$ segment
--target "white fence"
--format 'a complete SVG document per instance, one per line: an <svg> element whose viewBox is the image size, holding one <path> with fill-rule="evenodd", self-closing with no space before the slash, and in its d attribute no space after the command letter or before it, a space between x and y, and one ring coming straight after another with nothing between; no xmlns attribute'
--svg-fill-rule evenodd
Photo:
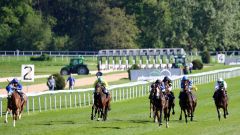
<svg viewBox="0 0 240 135"><path fill-rule="evenodd" d="M92 88L88 89L68 90L54 91L50 91L38 93L28 93L28 99L27 106L24 110L28 113L37 111L41 112L42 111L53 110L67 108L76 108L88 106L92 105L93 101L93 89ZM148 94L149 88L150 83L146 81L137 82L111 86L109 90L111 93L112 98L112 102L135 98L144 96ZM223 70L219 70L208 72L191 75L189 76L195 85L200 84L208 83L217 80L217 78L221 77L225 79L240 76L240 67L238 68L232 68ZM6 107L7 101L5 95L0 95L0 116L2 117L5 112ZM180 88L180 80L182 76L177 76L175 77L170 77L173 81L173 89Z"/></svg>

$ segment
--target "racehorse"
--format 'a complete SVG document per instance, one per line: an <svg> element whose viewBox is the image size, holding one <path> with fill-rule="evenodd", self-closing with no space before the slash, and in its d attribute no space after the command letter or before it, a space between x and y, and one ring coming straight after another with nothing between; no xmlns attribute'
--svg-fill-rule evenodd
<svg viewBox="0 0 240 135"><path fill-rule="evenodd" d="M187 117L188 116L192 118L189 120L193 121L194 114L195 108L197 104L197 99L189 90L189 85L187 81L185 81L183 90L184 91L180 92L179 99L179 104L181 108L181 111L179 120L182 120L182 111L184 111L185 119L186 123L188 122Z"/></svg>
<svg viewBox="0 0 240 135"><path fill-rule="evenodd" d="M224 112L224 117L225 119L228 114L228 108L227 110L228 104L228 99L225 88L223 87L221 87L221 88L214 92L214 97L213 95L215 103L218 115L219 122L220 120L220 113L219 109L222 108Z"/></svg>
<svg viewBox="0 0 240 135"><path fill-rule="evenodd" d="M166 125L167 129L169 127L168 122L167 116L169 115L167 115L168 109L168 101L163 93L160 89L160 88L155 85L154 88L153 106L154 110L153 108L154 112L154 121L156 120L156 116L160 127L162 124L162 113L164 113L164 120L166 121Z"/></svg>
<svg viewBox="0 0 240 135"><path fill-rule="evenodd" d="M155 83L151 84L151 86L149 98L150 104L149 103L150 107L149 110L150 108L150 113L149 117L152 118L152 112L154 112L153 108L154 110L153 103L154 93Z"/></svg>
<svg viewBox="0 0 240 135"><path fill-rule="evenodd" d="M7 119L8 117L8 113L12 111L13 121L13 125L15 128L15 124L17 119L21 119L21 115L23 111L24 107L25 103L26 104L27 100L27 96L24 94L23 93L23 98L24 98L22 102L20 95L15 89L13 93L12 92L11 98L8 99L8 103L5 119L5 123L9 122L8 121Z"/></svg>
<svg viewBox="0 0 240 135"><path fill-rule="evenodd" d="M167 118L168 122L170 117L171 111L172 108L172 113L174 116L175 112L174 110L175 102L174 100L175 100L172 96L170 90L169 91L170 85L167 83L165 83L165 94L167 95L168 99L168 107Z"/></svg>
<svg viewBox="0 0 240 135"><path fill-rule="evenodd" d="M110 103L111 97L109 94L107 98L106 95L107 94L104 94L102 90L104 88L102 88L103 86L99 83L97 83L95 87L96 95L97 93L96 99L93 100L96 100L95 105L96 107L92 107L92 112L91 116L93 116L93 112L94 108L95 108L95 114L96 112L96 111L100 111L101 115L100 117L103 118L103 121L107 120L107 114L110 107ZM99 121L99 116L98 119Z"/></svg>

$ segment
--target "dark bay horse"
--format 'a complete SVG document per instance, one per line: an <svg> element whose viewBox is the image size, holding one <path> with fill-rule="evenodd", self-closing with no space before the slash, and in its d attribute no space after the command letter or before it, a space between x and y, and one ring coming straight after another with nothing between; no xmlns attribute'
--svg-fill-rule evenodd
<svg viewBox="0 0 240 135"><path fill-rule="evenodd" d="M92 111L91 118L91 120L93 116L93 112L95 108L95 115L97 111L101 113L101 116L99 117L103 118L103 121L107 120L107 117L108 111L110 107L111 96L109 94L107 98L106 95L107 94L104 94L102 90L103 88L103 86L99 83L97 83L95 87L96 96L94 100L97 100L93 102L95 102L95 105L94 106L96 107L92 107ZM100 119L98 116L98 120Z"/></svg>
<svg viewBox="0 0 240 135"><path fill-rule="evenodd" d="M24 100L22 101L20 96L18 92L15 89L11 96L8 100L8 104L6 113L5 122L6 123L8 122L7 117L8 117L8 113L12 111L13 119L13 125L15 128L15 123L17 119L21 119L21 115L23 111L24 107L25 103L26 105L27 99L27 97L24 93L23 96Z"/></svg>
<svg viewBox="0 0 240 135"><path fill-rule="evenodd" d="M214 92L214 97L213 95L215 103L218 115L219 122L220 120L220 113L219 109L222 108L224 113L224 117L225 119L228 114L228 108L227 110L228 104L228 99L225 88L221 87L221 88Z"/></svg>
<svg viewBox="0 0 240 135"><path fill-rule="evenodd" d="M155 122L157 117L157 119L160 127L162 124L162 113L164 113L164 120L166 121L166 125L167 129L169 127L168 122L167 116L169 115L167 115L168 111L168 101L163 93L157 85L155 85L154 88L153 106L154 110L153 108L154 112L154 120Z"/></svg>
<svg viewBox="0 0 240 135"><path fill-rule="evenodd" d="M150 106L149 110L150 108L150 113L149 117L152 118L152 113L154 112L153 108L154 110L153 105L154 92L155 86L157 84L153 83L152 82L149 96L149 102L150 100L149 104Z"/></svg>
<svg viewBox="0 0 240 135"><path fill-rule="evenodd" d="M170 117L171 111L172 108L172 113L174 116L175 112L174 110L175 104L175 100L172 96L170 90L169 91L170 85L167 83L165 83L165 93L168 98L168 107L167 118L168 122Z"/></svg>
<svg viewBox="0 0 240 135"><path fill-rule="evenodd" d="M179 104L181 108L181 111L179 120L182 120L182 111L184 112L186 124L188 122L187 118L188 116L192 118L190 120L192 121L194 116L194 112L197 104L197 99L189 90L189 85L188 81L185 81L184 83L184 87L182 92L180 92L179 97Z"/></svg>

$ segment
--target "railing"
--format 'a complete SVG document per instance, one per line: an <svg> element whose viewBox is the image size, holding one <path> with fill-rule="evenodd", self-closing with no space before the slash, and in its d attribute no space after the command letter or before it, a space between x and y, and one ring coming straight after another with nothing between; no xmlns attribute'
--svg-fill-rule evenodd
<svg viewBox="0 0 240 135"><path fill-rule="evenodd" d="M42 111L53 110L67 108L73 108L84 107L89 106L93 104L93 89L91 88L89 89L67 90L55 91L51 91L43 92L35 94L28 93L28 99L27 106L25 110L28 113L37 111L41 112ZM149 88L150 83L146 81L137 82L111 86L108 90L111 92L112 102L115 102L123 100L135 98L144 96L148 94ZM217 80L217 78L221 77L225 79L240 76L240 67L236 67L238 68L233 68L202 73L191 75L189 77L195 85L207 83L212 82ZM3 117L3 109L6 109L6 104L7 100L5 95L0 95L0 116ZM173 89L179 88L180 82L182 76L170 77L173 81Z"/></svg>
<svg viewBox="0 0 240 135"><path fill-rule="evenodd" d="M80 56L78 55L87 56L97 56L98 52L96 51L21 51L17 50L15 51L0 51L0 55L3 56L38 56L43 54L47 54L51 56Z"/></svg>

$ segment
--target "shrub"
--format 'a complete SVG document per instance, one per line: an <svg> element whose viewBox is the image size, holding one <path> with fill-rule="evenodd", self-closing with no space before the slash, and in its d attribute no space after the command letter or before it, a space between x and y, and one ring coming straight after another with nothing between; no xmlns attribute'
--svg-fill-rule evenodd
<svg viewBox="0 0 240 135"><path fill-rule="evenodd" d="M131 80L130 71L130 70L139 69L141 68L136 64L134 64L130 67L132 68L129 68L127 72L128 72L128 76L129 80Z"/></svg>
<svg viewBox="0 0 240 135"><path fill-rule="evenodd" d="M65 79L58 73L54 74L53 74L48 77L48 80L52 77L50 76L54 76L55 81L56 85L54 89L55 90L63 90L65 88L66 82L65 84Z"/></svg>
<svg viewBox="0 0 240 135"><path fill-rule="evenodd" d="M195 70L199 70L203 68L203 63L198 59L192 61L194 71Z"/></svg>
<svg viewBox="0 0 240 135"><path fill-rule="evenodd" d="M51 61L52 60L52 56L51 58L48 54L43 54L40 56L34 56L30 57L30 60L33 61Z"/></svg>
<svg viewBox="0 0 240 135"><path fill-rule="evenodd" d="M203 51L201 54L202 62L207 64L210 63L210 55L209 51L205 50L207 51Z"/></svg>

